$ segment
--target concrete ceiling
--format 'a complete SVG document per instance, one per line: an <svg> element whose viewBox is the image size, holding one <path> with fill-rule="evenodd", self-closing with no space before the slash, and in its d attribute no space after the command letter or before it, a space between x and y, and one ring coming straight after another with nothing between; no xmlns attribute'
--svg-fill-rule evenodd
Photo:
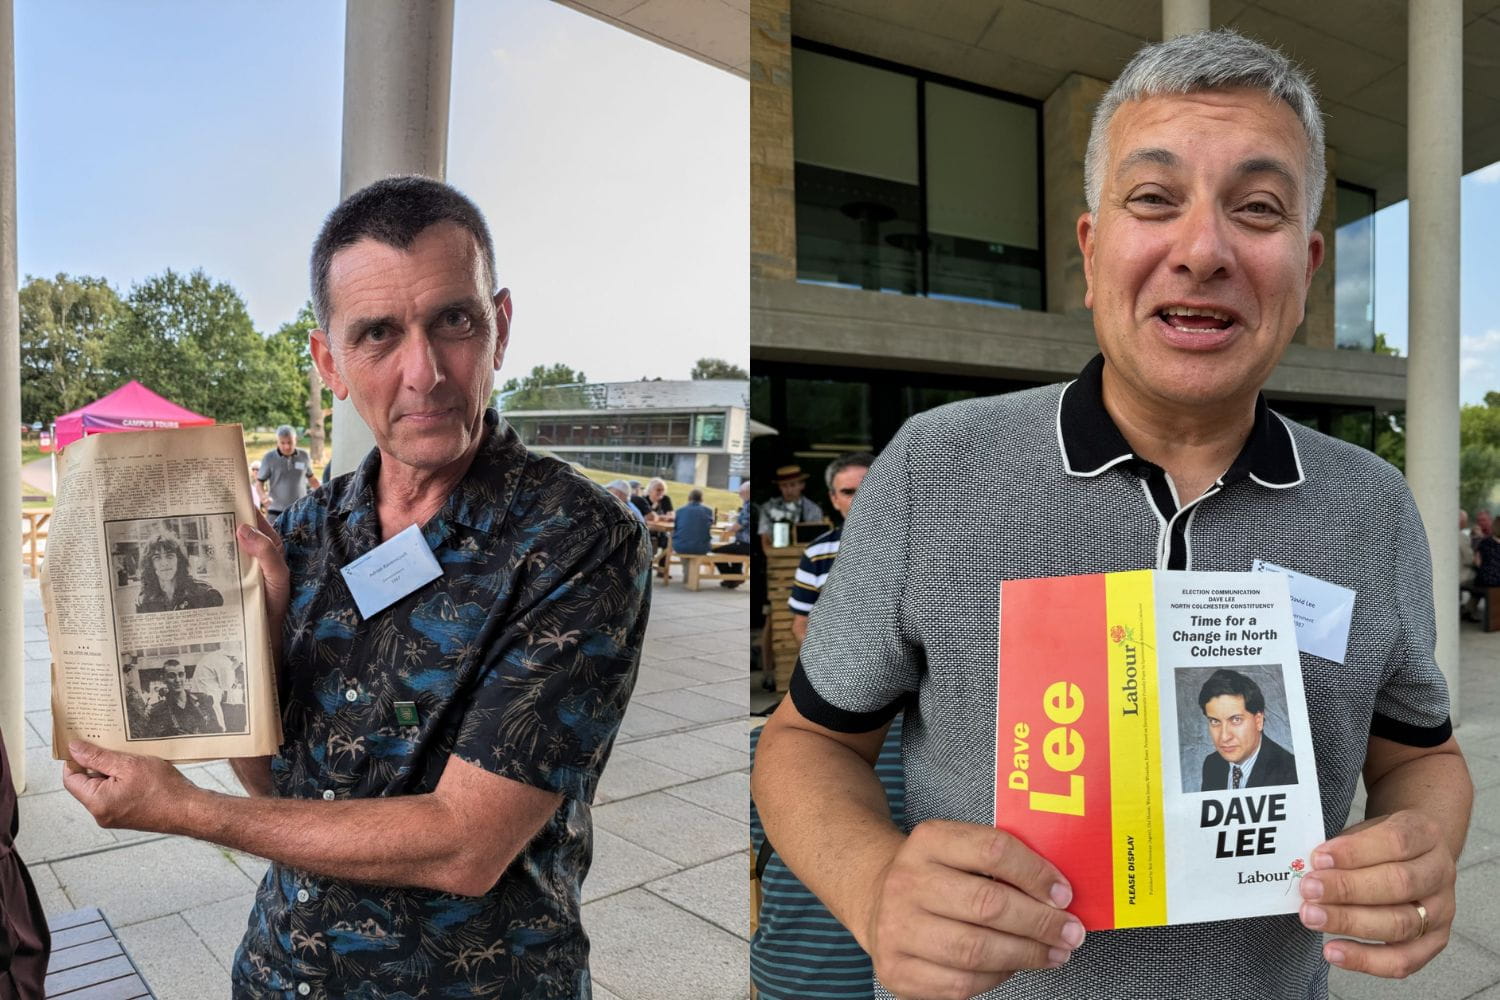
<svg viewBox="0 0 1500 1000"><path fill-rule="evenodd" d="M749 79L749 0L557 0L567 6L704 62Z"/></svg>
<svg viewBox="0 0 1500 1000"><path fill-rule="evenodd" d="M1044 101L1071 71L1111 81L1141 44L1161 38L1161 0L792 0L794 35ZM1407 0L1211 0L1212 21L1280 47L1309 70L1320 93L1336 177L1375 189L1380 207L1406 198ZM1500 160L1500 0L1464 0L1463 168L1466 173Z"/></svg>

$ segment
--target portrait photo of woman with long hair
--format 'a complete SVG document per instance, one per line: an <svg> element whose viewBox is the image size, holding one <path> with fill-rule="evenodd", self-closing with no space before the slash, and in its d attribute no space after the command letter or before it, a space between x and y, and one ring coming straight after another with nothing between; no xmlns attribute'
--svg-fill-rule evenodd
<svg viewBox="0 0 1500 1000"><path fill-rule="evenodd" d="M223 598L219 590L192 577L186 548L175 534L162 530L153 535L144 547L140 565L140 591L134 609L139 614L223 606Z"/></svg>

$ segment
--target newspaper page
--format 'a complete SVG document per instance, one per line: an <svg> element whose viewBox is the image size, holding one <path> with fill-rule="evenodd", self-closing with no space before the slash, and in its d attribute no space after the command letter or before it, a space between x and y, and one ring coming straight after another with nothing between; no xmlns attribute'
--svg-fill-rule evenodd
<svg viewBox="0 0 1500 1000"><path fill-rule="evenodd" d="M1318 781L1287 579L1282 574L1137 571L1002 583L998 682L995 823L1056 864L1075 888L1072 910L1091 930L1184 923L1296 912L1302 902L1294 884L1308 870L1311 850L1325 839Z"/></svg>
<svg viewBox="0 0 1500 1000"><path fill-rule="evenodd" d="M234 536L239 523L256 523L240 426L223 426L99 434L78 440L58 457L59 482L41 583L52 661L53 756L64 760L69 739L82 738L111 749L182 761L275 754L282 736L259 566L240 551Z"/></svg>

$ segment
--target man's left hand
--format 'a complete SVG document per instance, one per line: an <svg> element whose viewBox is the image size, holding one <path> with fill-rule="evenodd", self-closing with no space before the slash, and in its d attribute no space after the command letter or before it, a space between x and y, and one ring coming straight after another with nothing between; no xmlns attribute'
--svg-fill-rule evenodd
<svg viewBox="0 0 1500 1000"><path fill-rule="evenodd" d="M183 797L194 792L197 788L171 764L157 758L106 750L85 741L77 740L69 742L70 760L65 761L64 786L92 815L100 827L132 829L151 832L174 832L171 817L181 809Z"/></svg>
<svg viewBox="0 0 1500 1000"><path fill-rule="evenodd" d="M1456 863L1437 823L1421 813L1405 810L1357 824L1313 850L1311 871L1301 881L1301 920L1308 929L1336 935L1349 935L1379 944L1337 939L1324 943L1324 958L1337 967L1388 978L1403 978L1421 969L1447 945L1455 909ZM1425 929L1420 907L1426 908Z"/></svg>

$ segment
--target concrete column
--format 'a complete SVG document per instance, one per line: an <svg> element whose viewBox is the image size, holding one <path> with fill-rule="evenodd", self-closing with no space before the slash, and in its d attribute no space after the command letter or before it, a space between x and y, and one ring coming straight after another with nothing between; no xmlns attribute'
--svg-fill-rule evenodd
<svg viewBox="0 0 1500 1000"><path fill-rule="evenodd" d="M374 181L397 174L421 174L441 180L445 178L453 28L453 0L425 0L421 4L400 0L361 0L347 4L342 146L341 199ZM333 475L353 470L375 442L350 402L334 400Z"/></svg>
<svg viewBox="0 0 1500 1000"><path fill-rule="evenodd" d="M1336 155L1333 149L1325 147L1326 168L1325 183L1322 204L1314 227L1324 235L1325 255L1321 266L1315 274L1307 296L1304 320L1295 333L1293 342L1328 350L1336 348L1335 286L1336 260Z"/></svg>
<svg viewBox="0 0 1500 1000"><path fill-rule="evenodd" d="M1163 0L1163 41L1179 36L1210 29L1210 0Z"/></svg>
<svg viewBox="0 0 1500 1000"><path fill-rule="evenodd" d="M1086 210L1084 160L1095 107L1109 87L1106 82L1076 73L1068 76L1043 104L1043 153L1046 286L1048 311L1078 316L1090 315L1084 305L1085 285L1082 254L1076 238L1076 221Z"/></svg>
<svg viewBox="0 0 1500 1000"><path fill-rule="evenodd" d="M1453 722L1459 721L1458 567L1451 555L1459 494L1459 303L1463 32L1461 0L1408 0L1408 62L1409 320L1406 473L1424 522L1432 555L1437 632L1437 660L1449 684Z"/></svg>
<svg viewBox="0 0 1500 1000"><path fill-rule="evenodd" d="M24 674L24 614L22 605L20 447L17 429L21 419L17 228L14 27L13 0L0 0L0 383L13 389L0 394L0 552L10 553L0 563L0 723L17 793L25 789Z"/></svg>
<svg viewBox="0 0 1500 1000"><path fill-rule="evenodd" d="M796 280L796 249L791 25L790 0L751 0L750 142L751 278Z"/></svg>

